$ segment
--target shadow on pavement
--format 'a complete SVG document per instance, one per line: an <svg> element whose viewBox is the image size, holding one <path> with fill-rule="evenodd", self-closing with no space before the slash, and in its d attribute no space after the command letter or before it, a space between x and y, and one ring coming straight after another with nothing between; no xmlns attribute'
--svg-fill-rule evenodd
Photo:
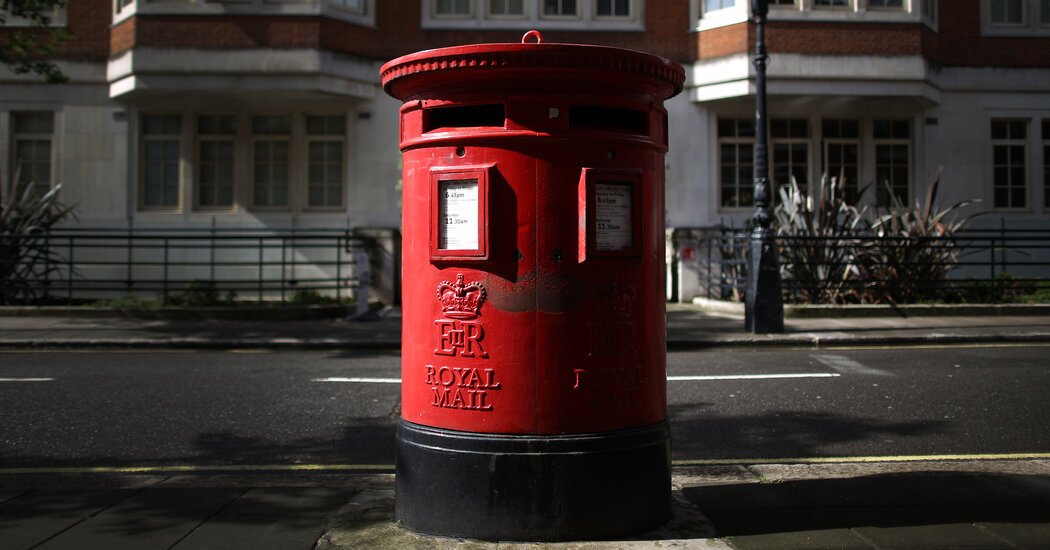
<svg viewBox="0 0 1050 550"><path fill-rule="evenodd" d="M704 404L672 405L668 408L672 431L672 441L675 458L711 457L719 449L732 449L736 456L719 458L747 459L754 458L821 456L827 448L856 441L860 441L879 435L896 438L915 437L940 433L948 424L942 421L885 422L824 412L772 411L760 415L718 416L705 415L702 411Z"/></svg>
<svg viewBox="0 0 1050 550"><path fill-rule="evenodd" d="M1020 475L912 472L911 473L834 479L793 480L774 483L746 483L684 488L684 495L710 519L718 536L730 538L738 548L791 546L804 540L822 547L859 548L897 546L908 547L952 548L1050 547L1050 477Z"/></svg>

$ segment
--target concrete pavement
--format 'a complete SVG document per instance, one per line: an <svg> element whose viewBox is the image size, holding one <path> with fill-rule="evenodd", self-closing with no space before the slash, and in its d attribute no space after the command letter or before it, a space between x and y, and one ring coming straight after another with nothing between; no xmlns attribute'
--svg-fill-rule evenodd
<svg viewBox="0 0 1050 550"><path fill-rule="evenodd" d="M1050 457L1034 456L997 459L843 461L794 464L677 464L673 471L674 520L657 531L626 540L546 544L484 543L427 537L408 532L393 524L393 474L352 471L255 471L250 468L182 471L93 471L89 469L4 470L0 446L0 548L269 549L436 548L1050 548ZM64 315L0 316L0 348L97 347L305 348L396 347L400 346L400 311L387 309L371 321L325 320L275 322L255 321L174 321ZM668 305L668 347L748 346L865 346L898 344L1027 343L1050 342L1050 315L868 317L864 318L788 318L784 335L747 335L738 316L710 314L694 306Z"/></svg>
<svg viewBox="0 0 1050 550"><path fill-rule="evenodd" d="M283 348L324 349L362 347L396 349L400 346L401 320L399 308L386 308L377 312L367 321L328 319L273 321L204 319L194 320L135 319L115 314L85 315L53 310L46 315L33 315L31 309L23 315L0 315L0 348L86 347L143 348ZM789 318L785 320L786 331L782 334L754 335L743 332L743 320L737 315L711 313L696 305L668 304L668 346L672 348L711 347L789 346L814 347L824 346L1026 342L1050 342L1050 312L1038 315L930 315L900 316Z"/></svg>
<svg viewBox="0 0 1050 550"><path fill-rule="evenodd" d="M195 473L0 475L0 547L6 549L236 549L297 550L502 548L599 549L680 548L792 549L799 548L1050 548L1050 460L993 460L969 461L675 466L673 480L674 519L659 529L627 539L550 544L490 543L424 536L404 530L393 523L393 474L377 474L256 472L249 475Z"/></svg>

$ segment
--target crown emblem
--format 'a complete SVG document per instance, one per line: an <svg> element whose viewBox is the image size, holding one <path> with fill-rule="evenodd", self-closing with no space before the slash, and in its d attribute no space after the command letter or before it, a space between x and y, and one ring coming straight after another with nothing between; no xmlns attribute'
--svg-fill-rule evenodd
<svg viewBox="0 0 1050 550"><path fill-rule="evenodd" d="M463 274L458 274L455 282L442 281L437 287L437 296L443 313L453 319L470 319L478 316L480 307L486 298L486 291L480 282L465 283Z"/></svg>

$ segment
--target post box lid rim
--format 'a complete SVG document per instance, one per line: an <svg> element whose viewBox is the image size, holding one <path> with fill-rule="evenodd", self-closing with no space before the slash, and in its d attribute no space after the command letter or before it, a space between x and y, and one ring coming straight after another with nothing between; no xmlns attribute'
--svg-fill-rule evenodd
<svg viewBox="0 0 1050 550"><path fill-rule="evenodd" d="M665 81L674 88L668 98L682 91L686 74L682 66L666 58L637 50L597 45L561 43L488 43L429 49L402 56L389 61L380 68L380 75L383 88L389 92L393 82L402 78L429 72L481 68L568 68L622 71Z"/></svg>

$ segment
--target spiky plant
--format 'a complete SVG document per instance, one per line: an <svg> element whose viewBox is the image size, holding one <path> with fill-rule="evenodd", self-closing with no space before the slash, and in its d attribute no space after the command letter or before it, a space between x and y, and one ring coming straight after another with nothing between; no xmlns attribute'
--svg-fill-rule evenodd
<svg viewBox="0 0 1050 550"><path fill-rule="evenodd" d="M865 244L861 265L864 278L872 283L866 287L866 301L891 304L910 303L935 298L935 290L957 263L960 252L953 239L955 233L964 227L975 215L963 216L959 210L980 201L976 199L960 201L942 209L937 203L937 194L941 179L940 169L927 187L924 201L918 201L910 208L893 193L888 193L892 203L887 209L879 211L872 225L872 240Z"/></svg>
<svg viewBox="0 0 1050 550"><path fill-rule="evenodd" d="M820 198L804 192L795 180L779 189L780 200L774 212L778 235L781 245L780 255L782 276L790 289L798 293L798 299L805 303L847 303L859 301L855 284L859 273L855 260L857 246L866 209L859 209L845 200L845 177L830 178L825 174L820 181Z"/></svg>
<svg viewBox="0 0 1050 550"><path fill-rule="evenodd" d="M42 194L35 190L31 182L22 182L15 185L11 193L0 202L0 304L39 303L46 295L46 283L50 275L59 269L63 262L48 244L48 232L57 223L73 213L73 207L64 205L59 200L60 184Z"/></svg>

